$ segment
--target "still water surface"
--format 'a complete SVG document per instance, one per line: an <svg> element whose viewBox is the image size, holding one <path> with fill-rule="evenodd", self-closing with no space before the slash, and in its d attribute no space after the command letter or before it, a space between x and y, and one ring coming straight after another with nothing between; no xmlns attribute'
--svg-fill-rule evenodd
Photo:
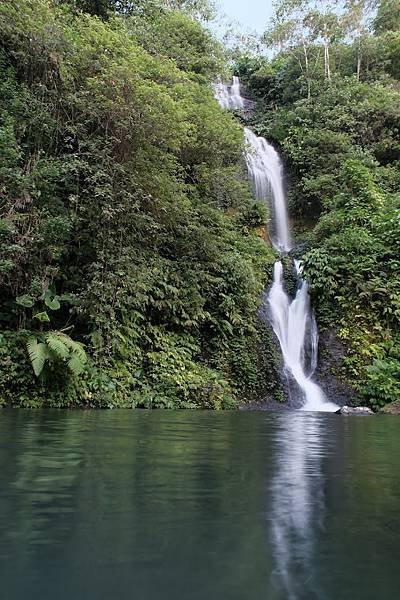
<svg viewBox="0 0 400 600"><path fill-rule="evenodd" d="M27 412L18 410L0 412L0 595L3 600L309 600L387 600L400 597L400 419L394 417L346 418L330 414L286 413L104 412Z"/></svg>

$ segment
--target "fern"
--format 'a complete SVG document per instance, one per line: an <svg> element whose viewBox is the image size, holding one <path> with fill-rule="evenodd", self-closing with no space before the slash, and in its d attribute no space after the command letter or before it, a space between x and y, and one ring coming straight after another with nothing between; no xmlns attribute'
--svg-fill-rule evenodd
<svg viewBox="0 0 400 600"><path fill-rule="evenodd" d="M87 356L82 344L73 340L67 335L60 331L51 331L41 335L40 340L34 337L30 337L27 342L27 347L29 355L35 375L39 377L42 372L46 362L55 364L62 362L66 365L72 374L76 376L80 375L84 371L87 360Z"/></svg>
<svg viewBox="0 0 400 600"><path fill-rule="evenodd" d="M36 338L32 337L27 340L27 346L28 352L35 375L39 377L43 370L46 361L49 357L49 352L48 348L45 343L39 342Z"/></svg>
<svg viewBox="0 0 400 600"><path fill-rule="evenodd" d="M74 375L78 375L82 373L85 367L87 360L86 353L83 347L80 343L73 340L67 335L62 332L54 332L57 337L69 350L69 359L67 363L69 369Z"/></svg>
<svg viewBox="0 0 400 600"><path fill-rule="evenodd" d="M79 358L74 354L73 353L67 364L69 369L73 374L77 376L81 374L83 371L85 366Z"/></svg>
<svg viewBox="0 0 400 600"><path fill-rule="evenodd" d="M84 365L87 361L86 353L82 344L73 340L67 335L62 332L54 332L59 338Z"/></svg>
<svg viewBox="0 0 400 600"><path fill-rule="evenodd" d="M59 358L63 359L67 359L69 356L69 349L65 343L61 340L59 336L54 333L56 332L50 332L46 334L45 339L47 344L50 348Z"/></svg>

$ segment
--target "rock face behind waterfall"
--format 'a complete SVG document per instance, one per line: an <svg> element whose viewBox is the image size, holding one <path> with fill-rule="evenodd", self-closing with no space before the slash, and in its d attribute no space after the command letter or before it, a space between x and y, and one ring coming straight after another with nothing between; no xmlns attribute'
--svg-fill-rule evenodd
<svg viewBox="0 0 400 600"><path fill-rule="evenodd" d="M316 372L318 380L329 397L334 398L336 403L340 406L344 405L353 406L357 395L357 391L339 375L343 372L344 364L345 348L337 333L334 329L330 329L320 332L319 341L319 349L320 347L318 366Z"/></svg>

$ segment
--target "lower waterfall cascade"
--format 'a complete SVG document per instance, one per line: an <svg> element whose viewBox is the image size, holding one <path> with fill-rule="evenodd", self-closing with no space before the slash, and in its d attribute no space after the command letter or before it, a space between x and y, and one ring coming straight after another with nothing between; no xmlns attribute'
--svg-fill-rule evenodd
<svg viewBox="0 0 400 600"><path fill-rule="evenodd" d="M294 260L294 267L298 283L296 295L293 299L286 293L282 261L277 261L274 266L273 282L267 298L271 325L280 345L286 375L295 381L301 400L301 409L305 411L334 412L340 407L328 400L319 385L313 380L318 360L318 328L310 302L308 284L302 277L301 262ZM247 146L245 157L248 174L256 200L269 202L272 220L271 238L273 246L282 256L286 256L292 248L285 189L283 165L277 150L262 137L258 137L251 129L245 128L244 133ZM245 99L241 96L239 79L235 76L231 85L219 83L215 85L215 96L221 107L227 109L242 109L245 105Z"/></svg>

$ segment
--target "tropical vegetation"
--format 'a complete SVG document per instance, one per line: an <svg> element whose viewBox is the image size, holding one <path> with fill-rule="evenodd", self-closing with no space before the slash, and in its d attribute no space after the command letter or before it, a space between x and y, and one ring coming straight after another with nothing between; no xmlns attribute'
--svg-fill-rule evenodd
<svg viewBox="0 0 400 600"><path fill-rule="evenodd" d="M257 102L253 123L258 132L274 142L284 155L290 175L290 210L297 227L299 245L321 328L336 330L345 348L340 374L355 390L354 397L368 402L375 410L400 397L400 138L400 6L398 1L349 0L344 2L314 2L306 0L279 0L271 25L263 39L274 51L273 58L244 55L238 60L236 68Z"/></svg>
<svg viewBox="0 0 400 600"><path fill-rule="evenodd" d="M31 407L227 408L269 395L282 399L277 351L271 332L258 321L261 292L270 282L275 253L262 239L268 212L253 201L243 163L244 144L241 117L223 111L214 98L212 83L230 75L231 63L256 104L250 125L279 148L287 167L290 212L296 232L296 255L302 258L321 330L335 334L343 348L338 375L353 391L355 399L378 409L400 397L400 82L400 0L276 0L274 15L261 42L270 50L259 53L259 40L217 42L207 25L214 11L208 0L4 0L0 8L0 405Z"/></svg>
<svg viewBox="0 0 400 600"><path fill-rule="evenodd" d="M233 116L222 111L215 100L211 83L227 69L221 47L200 21L210 15L206 2L115 2L107 0L5 0L0 7L0 300L0 404L28 407L148 407L229 408L276 387L275 356L269 335L257 322L260 293L269 278L273 253L259 237L258 228L266 222L266 212L255 209L242 164L243 130ZM261 359L259 349L267 344L267 353Z"/></svg>

